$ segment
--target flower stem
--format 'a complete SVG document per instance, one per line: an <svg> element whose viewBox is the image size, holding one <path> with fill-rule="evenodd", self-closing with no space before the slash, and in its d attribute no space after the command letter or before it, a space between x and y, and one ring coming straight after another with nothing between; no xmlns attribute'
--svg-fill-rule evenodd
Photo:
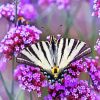
<svg viewBox="0 0 100 100"><path fill-rule="evenodd" d="M34 100L32 98L32 93L30 91L30 100Z"/></svg>
<svg viewBox="0 0 100 100"><path fill-rule="evenodd" d="M4 87L7 94L9 98L9 100L13 100L13 99L10 93L7 88L3 77L1 71L0 73L0 78Z"/></svg>
<svg viewBox="0 0 100 100"><path fill-rule="evenodd" d="M14 71L14 58L13 56L12 65L12 80L11 93L14 98L14 77L13 79Z"/></svg>

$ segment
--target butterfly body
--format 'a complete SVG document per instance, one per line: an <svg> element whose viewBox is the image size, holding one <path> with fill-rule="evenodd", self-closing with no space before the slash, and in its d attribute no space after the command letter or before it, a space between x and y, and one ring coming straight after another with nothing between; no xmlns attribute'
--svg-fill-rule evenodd
<svg viewBox="0 0 100 100"><path fill-rule="evenodd" d="M68 68L70 63L90 53L91 51L91 50L86 44L86 43L75 39L63 38L62 38L58 40L52 36L50 40L51 41L43 41L33 44L28 47L27 47L20 52L20 53L17 57L17 62L26 64L30 65L34 65L39 66L44 75L46 75L49 81L50 80L51 82L60 81L64 76L62 75L66 72L63 71Z"/></svg>

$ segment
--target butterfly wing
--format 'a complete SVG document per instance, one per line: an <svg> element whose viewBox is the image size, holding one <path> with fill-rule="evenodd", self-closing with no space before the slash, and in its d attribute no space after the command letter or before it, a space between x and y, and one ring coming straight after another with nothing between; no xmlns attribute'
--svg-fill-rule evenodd
<svg viewBox="0 0 100 100"><path fill-rule="evenodd" d="M50 43L46 41L42 41L37 43L30 45L32 46L27 47L21 51L21 52L17 57L17 62L26 64L31 65L35 65L39 66L43 69L49 72L50 70L51 72L51 66L54 66L50 52Z"/></svg>
<svg viewBox="0 0 100 100"><path fill-rule="evenodd" d="M74 39L63 38L59 40L58 39L57 47L58 45L58 49L57 56L58 54L57 59L58 57L57 62L58 67L59 65L59 69L66 69L64 68L68 67L69 64L74 61L82 57L83 56L84 56L91 52L91 49L85 44L87 43Z"/></svg>

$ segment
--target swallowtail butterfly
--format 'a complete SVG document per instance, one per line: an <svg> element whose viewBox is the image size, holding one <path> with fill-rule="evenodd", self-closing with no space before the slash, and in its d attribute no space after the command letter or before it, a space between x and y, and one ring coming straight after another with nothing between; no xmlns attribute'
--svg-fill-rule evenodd
<svg viewBox="0 0 100 100"><path fill-rule="evenodd" d="M58 40L52 36L50 40L51 41L43 41L33 44L28 47L27 47L20 52L20 54L18 54L17 59L16 59L18 63L21 63L30 65L34 65L39 66L44 75L46 75L49 81L53 82L61 80L65 71L69 66L69 64L78 59L90 53L91 51L91 50L86 44L86 43L79 40L67 38L62 38Z"/></svg>

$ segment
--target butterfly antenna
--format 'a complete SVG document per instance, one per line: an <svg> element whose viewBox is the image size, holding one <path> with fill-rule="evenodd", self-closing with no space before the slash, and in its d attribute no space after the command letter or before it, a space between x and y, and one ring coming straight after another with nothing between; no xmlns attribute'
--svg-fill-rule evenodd
<svg viewBox="0 0 100 100"><path fill-rule="evenodd" d="M57 39L59 39L63 36L61 35L62 33L62 26L64 25L60 25L59 28L59 34L57 34Z"/></svg>
<svg viewBox="0 0 100 100"><path fill-rule="evenodd" d="M50 37L50 43L58 41L57 40L54 36L55 35L53 35L51 36Z"/></svg>
<svg viewBox="0 0 100 100"><path fill-rule="evenodd" d="M63 25L60 25L59 27L60 31L59 29L59 34L62 34L62 29Z"/></svg>

